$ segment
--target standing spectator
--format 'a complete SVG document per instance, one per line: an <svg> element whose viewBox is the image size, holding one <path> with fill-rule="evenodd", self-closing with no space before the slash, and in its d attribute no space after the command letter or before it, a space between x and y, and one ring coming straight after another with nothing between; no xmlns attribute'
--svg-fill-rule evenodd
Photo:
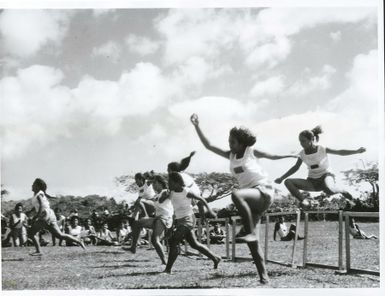
<svg viewBox="0 0 385 296"><path fill-rule="evenodd" d="M64 215L62 215L62 213L61 209L57 208L56 207L54 211L57 221L57 223L61 232L64 232L66 224L66 219ZM56 239L54 235L52 233L52 243L54 247L56 244ZM61 239L59 239L59 246L61 246L63 240Z"/></svg>
<svg viewBox="0 0 385 296"><path fill-rule="evenodd" d="M27 224L28 219L26 215L23 211L23 207L21 203L17 203L15 207L14 213L11 216L10 223L10 227L12 232L13 244L15 247L20 246L20 247L24 245L27 240L27 229L28 225Z"/></svg>
<svg viewBox="0 0 385 296"><path fill-rule="evenodd" d="M95 228L97 230L98 230L100 226L99 222L100 218L98 212L94 209L93 209L90 217L92 224Z"/></svg>

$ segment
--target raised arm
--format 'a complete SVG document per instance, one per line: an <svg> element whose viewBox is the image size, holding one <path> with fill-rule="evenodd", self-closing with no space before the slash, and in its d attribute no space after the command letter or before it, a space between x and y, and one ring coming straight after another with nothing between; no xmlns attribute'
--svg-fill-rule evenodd
<svg viewBox="0 0 385 296"><path fill-rule="evenodd" d="M300 167L302 163L302 161L299 157L297 160L297 161L294 166L289 169L286 173L279 178L276 179L275 182L276 183L280 184L282 181L296 172L297 172Z"/></svg>
<svg viewBox="0 0 385 296"><path fill-rule="evenodd" d="M298 158L298 156L296 155L279 155L269 154L269 153L254 149L254 151L253 152L256 157L261 158L266 158L272 160L277 160L287 158Z"/></svg>
<svg viewBox="0 0 385 296"><path fill-rule="evenodd" d="M230 151L225 151L217 147L211 145L210 143L201 130L199 126L199 120L197 115L196 114L192 114L194 115L191 115L190 119L195 128L196 131L202 143L205 147L207 149L215 153L216 154L228 159L229 159L230 153Z"/></svg>
<svg viewBox="0 0 385 296"><path fill-rule="evenodd" d="M363 153L366 151L366 148L362 147L358 148L360 149L354 150L348 150L344 149L340 150L336 150L328 148L326 148L326 153L334 154L337 155L344 156L356 154Z"/></svg>
<svg viewBox="0 0 385 296"><path fill-rule="evenodd" d="M163 192L159 198L159 203L163 203L168 197L169 199L170 193L170 191L168 190L164 192Z"/></svg>
<svg viewBox="0 0 385 296"><path fill-rule="evenodd" d="M213 219L216 215L209 206L205 199L200 196L197 195L191 192L188 192L187 195L188 198L190 198L198 200L198 201L202 202L203 205L207 208L209 215L213 217Z"/></svg>

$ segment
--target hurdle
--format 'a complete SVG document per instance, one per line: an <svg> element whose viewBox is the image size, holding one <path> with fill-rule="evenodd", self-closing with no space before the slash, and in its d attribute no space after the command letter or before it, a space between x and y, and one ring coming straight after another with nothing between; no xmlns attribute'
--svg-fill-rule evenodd
<svg viewBox="0 0 385 296"><path fill-rule="evenodd" d="M298 210L296 211L286 212L266 213L264 216L266 217L265 228L265 241L264 258L265 262L273 263L285 266L296 268L298 266L295 264L296 246L298 236L300 220L300 211ZM288 263L280 261L273 260L268 258L268 253L269 231L269 227L270 217L285 216L287 215L296 215L296 232L294 237L292 250L291 261L292 262Z"/></svg>
<svg viewBox="0 0 385 296"><path fill-rule="evenodd" d="M351 259L350 244L350 240L349 221L350 217L368 217L379 218L379 213L377 212L344 212L345 224L345 241L346 263L346 269L343 273L347 274L352 273L357 273L374 275L379 276L381 272L372 270L366 269L351 268Z"/></svg>
<svg viewBox="0 0 385 296"><path fill-rule="evenodd" d="M339 271L343 270L343 210L337 211L304 211L304 232L303 255L303 261L302 268L310 267L314 267L330 269L339 270ZM338 259L337 266L330 265L312 262L308 262L307 254L308 246L308 238L309 218L309 214L324 214L322 215L331 214L338 214L338 226L339 224L338 231Z"/></svg>
<svg viewBox="0 0 385 296"><path fill-rule="evenodd" d="M202 232L203 226L205 223L206 237L207 235L206 244L209 249L210 247L210 237L209 233L210 229L210 223L223 222L225 223L225 231L226 235L225 239L226 255L224 256L220 256L224 259L230 259L229 235L229 218L225 218L205 219L200 218L198 219L197 220L197 238L199 242L202 242ZM202 256L203 255L199 253L189 252L188 249L186 241L185 242L185 254L190 255ZM205 221L206 223L203 222Z"/></svg>

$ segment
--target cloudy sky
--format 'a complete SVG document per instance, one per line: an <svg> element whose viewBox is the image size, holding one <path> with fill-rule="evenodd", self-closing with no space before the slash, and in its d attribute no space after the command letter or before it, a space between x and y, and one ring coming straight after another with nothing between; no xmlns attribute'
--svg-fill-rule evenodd
<svg viewBox="0 0 385 296"><path fill-rule="evenodd" d="M3 10L0 15L0 65L3 74L0 79L2 140L1 183L11 192L7 199L29 198L31 184L36 176L45 179L52 194L105 194L115 196L120 194L113 181L116 176L150 170L164 172L168 162L180 159L193 150L198 151L189 168L189 172L215 171L228 172L228 162L203 148L189 120L191 113L199 114L202 129L213 144L226 149L229 128L241 125L250 128L258 137L256 148L272 153L283 154L299 152L298 132L321 124L324 130L319 143L334 149L356 149L362 146L367 148L367 153L345 157L329 156L335 173L351 168L361 167L368 161L377 161L380 148L379 123L377 13L376 7L254 8L234 9L163 9ZM262 164L274 181L295 163L293 159L275 161L263 160ZM307 169L303 168L295 176L305 178Z"/></svg>

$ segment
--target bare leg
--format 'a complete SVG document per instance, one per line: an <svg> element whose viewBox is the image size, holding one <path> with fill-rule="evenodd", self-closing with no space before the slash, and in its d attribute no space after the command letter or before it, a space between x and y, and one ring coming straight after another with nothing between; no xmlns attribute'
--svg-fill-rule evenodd
<svg viewBox="0 0 385 296"><path fill-rule="evenodd" d="M146 228L152 228L152 226L154 222L154 218L143 218L138 221L133 221L132 226L132 241L131 246L128 250L135 254L136 252L137 243L140 235L141 230L143 227Z"/></svg>
<svg viewBox="0 0 385 296"><path fill-rule="evenodd" d="M284 183L286 187L292 195L302 202L305 199L301 193L300 190L309 191L316 191L312 183L305 179L286 179Z"/></svg>
<svg viewBox="0 0 385 296"><path fill-rule="evenodd" d="M37 234L45 225L46 224L40 221L35 221L32 225L30 229L29 228L28 236L32 241L34 245L36 252L31 254L32 256L41 255L40 248L39 240L37 238Z"/></svg>
<svg viewBox="0 0 385 296"><path fill-rule="evenodd" d="M264 258L262 250L258 241L255 241L247 243L253 258L253 260L255 264L260 278L260 282L264 284L268 283L269 279L264 261Z"/></svg>
<svg viewBox="0 0 385 296"><path fill-rule="evenodd" d="M169 273L171 273L171 270L173 265L175 261L178 256L178 247L181 241L182 241L186 234L186 233L190 231L186 228L184 227L178 227L175 231L172 238L171 237L170 246L170 250L167 263L166 268L164 272Z"/></svg>
<svg viewBox="0 0 385 296"><path fill-rule="evenodd" d="M162 222L158 219L157 218L154 222L152 237L152 243L158 255L161 260L162 264L166 265L165 256L163 251L163 247L161 243L160 242L160 238L162 234L165 230L165 227Z"/></svg>
<svg viewBox="0 0 385 296"><path fill-rule="evenodd" d="M59 239L64 239L64 240L72 242L78 245L84 249L84 250L86 249L84 243L80 240L79 240L72 236L68 234L65 234L61 232L59 226L55 223L49 225L49 229L51 233Z"/></svg>
<svg viewBox="0 0 385 296"><path fill-rule="evenodd" d="M251 189L243 189L233 192L232 197L233 201L239 212L239 213L243 220L243 225L246 233L244 237L239 237L239 239L248 242L255 241L259 239L255 232L255 226L259 219L261 214L270 206L272 198L264 195L257 189L249 188Z"/></svg>
<svg viewBox="0 0 385 296"><path fill-rule="evenodd" d="M214 262L214 269L217 269L217 267L221 259L219 256L217 256L213 253L204 245L198 242L195 236L194 230L190 230L187 234L186 232L186 239L192 248L197 250L204 255L209 258Z"/></svg>

